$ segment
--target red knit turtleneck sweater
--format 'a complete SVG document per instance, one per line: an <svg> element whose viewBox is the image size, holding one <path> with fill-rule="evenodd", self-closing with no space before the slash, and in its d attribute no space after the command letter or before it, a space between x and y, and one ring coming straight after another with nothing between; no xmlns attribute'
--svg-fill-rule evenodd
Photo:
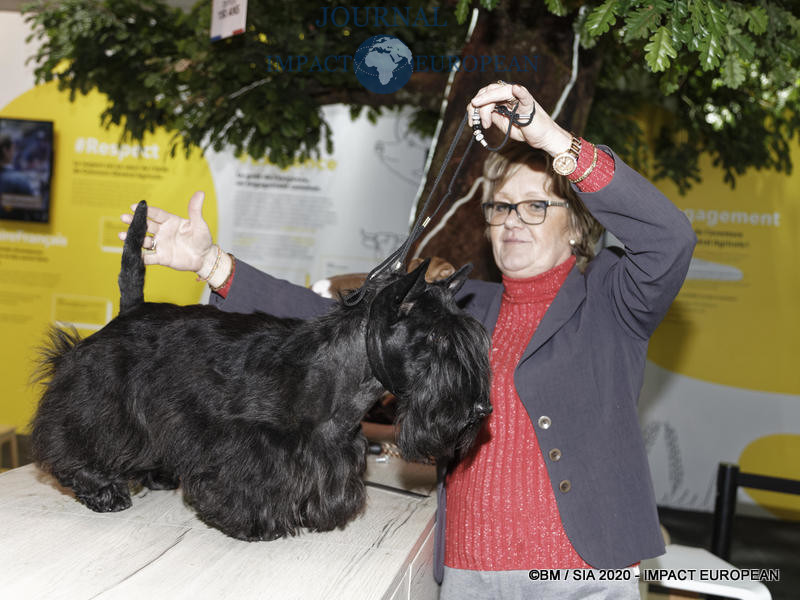
<svg viewBox="0 0 800 600"><path fill-rule="evenodd" d="M493 409L470 452L448 476L447 485L445 564L452 568L476 570L512 570L540 568L590 568L578 555L564 532L552 487L531 421L517 393L513 379L514 371L524 350L575 261L571 256L567 261L535 277L523 279L503 278L504 289L499 315L493 335L490 360L492 372L491 398Z"/></svg>

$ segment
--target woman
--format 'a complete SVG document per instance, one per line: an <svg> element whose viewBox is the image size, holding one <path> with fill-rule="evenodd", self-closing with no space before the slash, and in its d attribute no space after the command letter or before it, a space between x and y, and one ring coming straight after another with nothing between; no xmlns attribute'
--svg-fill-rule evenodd
<svg viewBox="0 0 800 600"><path fill-rule="evenodd" d="M617 572L624 582L609 582L580 576L567 583L531 581L527 573L533 569L624 569L664 551L636 406L643 376L648 339L668 309L687 272L695 237L686 217L657 190L609 150L572 137L544 112L525 87L498 82L482 88L467 106L471 116L475 110L485 127L508 128L508 118L492 110L495 104L518 102L519 115L536 114L529 126L513 125L511 137L520 143L516 149L487 159L482 207L496 263L503 275L503 285L470 280L459 292L465 308L492 333L492 402L495 409L471 452L440 483L437 519L436 578L443 581L442 598L638 598L637 581L630 570ZM151 208L154 252L146 254L145 262L194 270L213 287L212 302L224 310L246 312L257 309L283 316L309 316L326 310L327 302L304 289L276 280L221 252L213 243L200 214L202 194L192 197L188 221ZM624 251L604 250L593 258L592 247L599 230L598 222L624 243Z"/></svg>

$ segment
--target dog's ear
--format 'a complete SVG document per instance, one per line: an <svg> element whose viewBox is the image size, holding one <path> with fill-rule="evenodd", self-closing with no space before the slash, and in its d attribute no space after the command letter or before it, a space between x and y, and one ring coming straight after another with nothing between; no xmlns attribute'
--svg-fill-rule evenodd
<svg viewBox="0 0 800 600"><path fill-rule="evenodd" d="M416 299L426 288L428 284L425 280L425 273L430 262L428 258L411 272L400 277L380 291L374 301L371 310L381 310L387 315L393 315L397 317L403 316L409 313L413 307Z"/></svg>
<svg viewBox="0 0 800 600"><path fill-rule="evenodd" d="M473 267L472 263L467 263L447 278L440 283L449 291L454 295L457 293L467 280L470 272L472 271Z"/></svg>
<svg viewBox="0 0 800 600"><path fill-rule="evenodd" d="M395 291L393 297L399 316L407 315L413 308L416 298L426 289L428 285L425 279L425 275L431 260L432 259L428 258L423 261L413 270L393 285L401 284Z"/></svg>

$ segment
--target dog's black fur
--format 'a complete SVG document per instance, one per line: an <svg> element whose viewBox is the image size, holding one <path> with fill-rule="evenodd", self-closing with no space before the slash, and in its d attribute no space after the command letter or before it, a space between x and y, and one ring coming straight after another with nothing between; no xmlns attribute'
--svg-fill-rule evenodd
<svg viewBox="0 0 800 600"><path fill-rule="evenodd" d="M124 247L120 277L120 314L100 331L82 341L76 334L54 329L42 363L42 379L47 384L31 429L34 459L89 508L102 513L130 508L129 481L137 481L152 489L172 489L182 485L185 497L203 520L232 537L249 540L274 539L307 528L321 532L342 526L364 507L365 442L359 420L387 387L398 397L398 445L406 458L432 457L445 461L471 445L483 417L490 411L489 390L488 335L479 323L459 310L452 297L466 276L464 269L442 282L425 283L425 264L407 276L394 275L369 284L365 298L353 308L340 303L328 314L309 321L279 318L266 314L231 314L206 305L184 306L143 301L144 266L140 251L146 231L146 203L137 208Z"/></svg>

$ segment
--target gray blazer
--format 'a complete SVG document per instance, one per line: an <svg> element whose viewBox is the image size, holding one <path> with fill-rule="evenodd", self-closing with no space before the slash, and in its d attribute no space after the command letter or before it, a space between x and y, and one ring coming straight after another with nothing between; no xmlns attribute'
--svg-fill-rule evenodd
<svg viewBox="0 0 800 600"><path fill-rule="evenodd" d="M686 217L651 184L605 147L616 163L613 180L597 193L576 191L596 219L624 244L624 250L603 249L582 273L573 267L535 332L516 369L515 386L535 429L566 533L581 558L596 568L621 568L664 552L649 469L636 408L643 377L648 341L679 290L687 272L696 237ZM265 311L281 316L310 317L328 310L331 303L304 288L280 281L240 261L227 300L212 294L212 302L224 310L238 312ZM459 293L459 302L492 333L499 313L502 285L470 280ZM435 577L441 582L444 543L445 501L444 469L441 469L435 553Z"/></svg>

